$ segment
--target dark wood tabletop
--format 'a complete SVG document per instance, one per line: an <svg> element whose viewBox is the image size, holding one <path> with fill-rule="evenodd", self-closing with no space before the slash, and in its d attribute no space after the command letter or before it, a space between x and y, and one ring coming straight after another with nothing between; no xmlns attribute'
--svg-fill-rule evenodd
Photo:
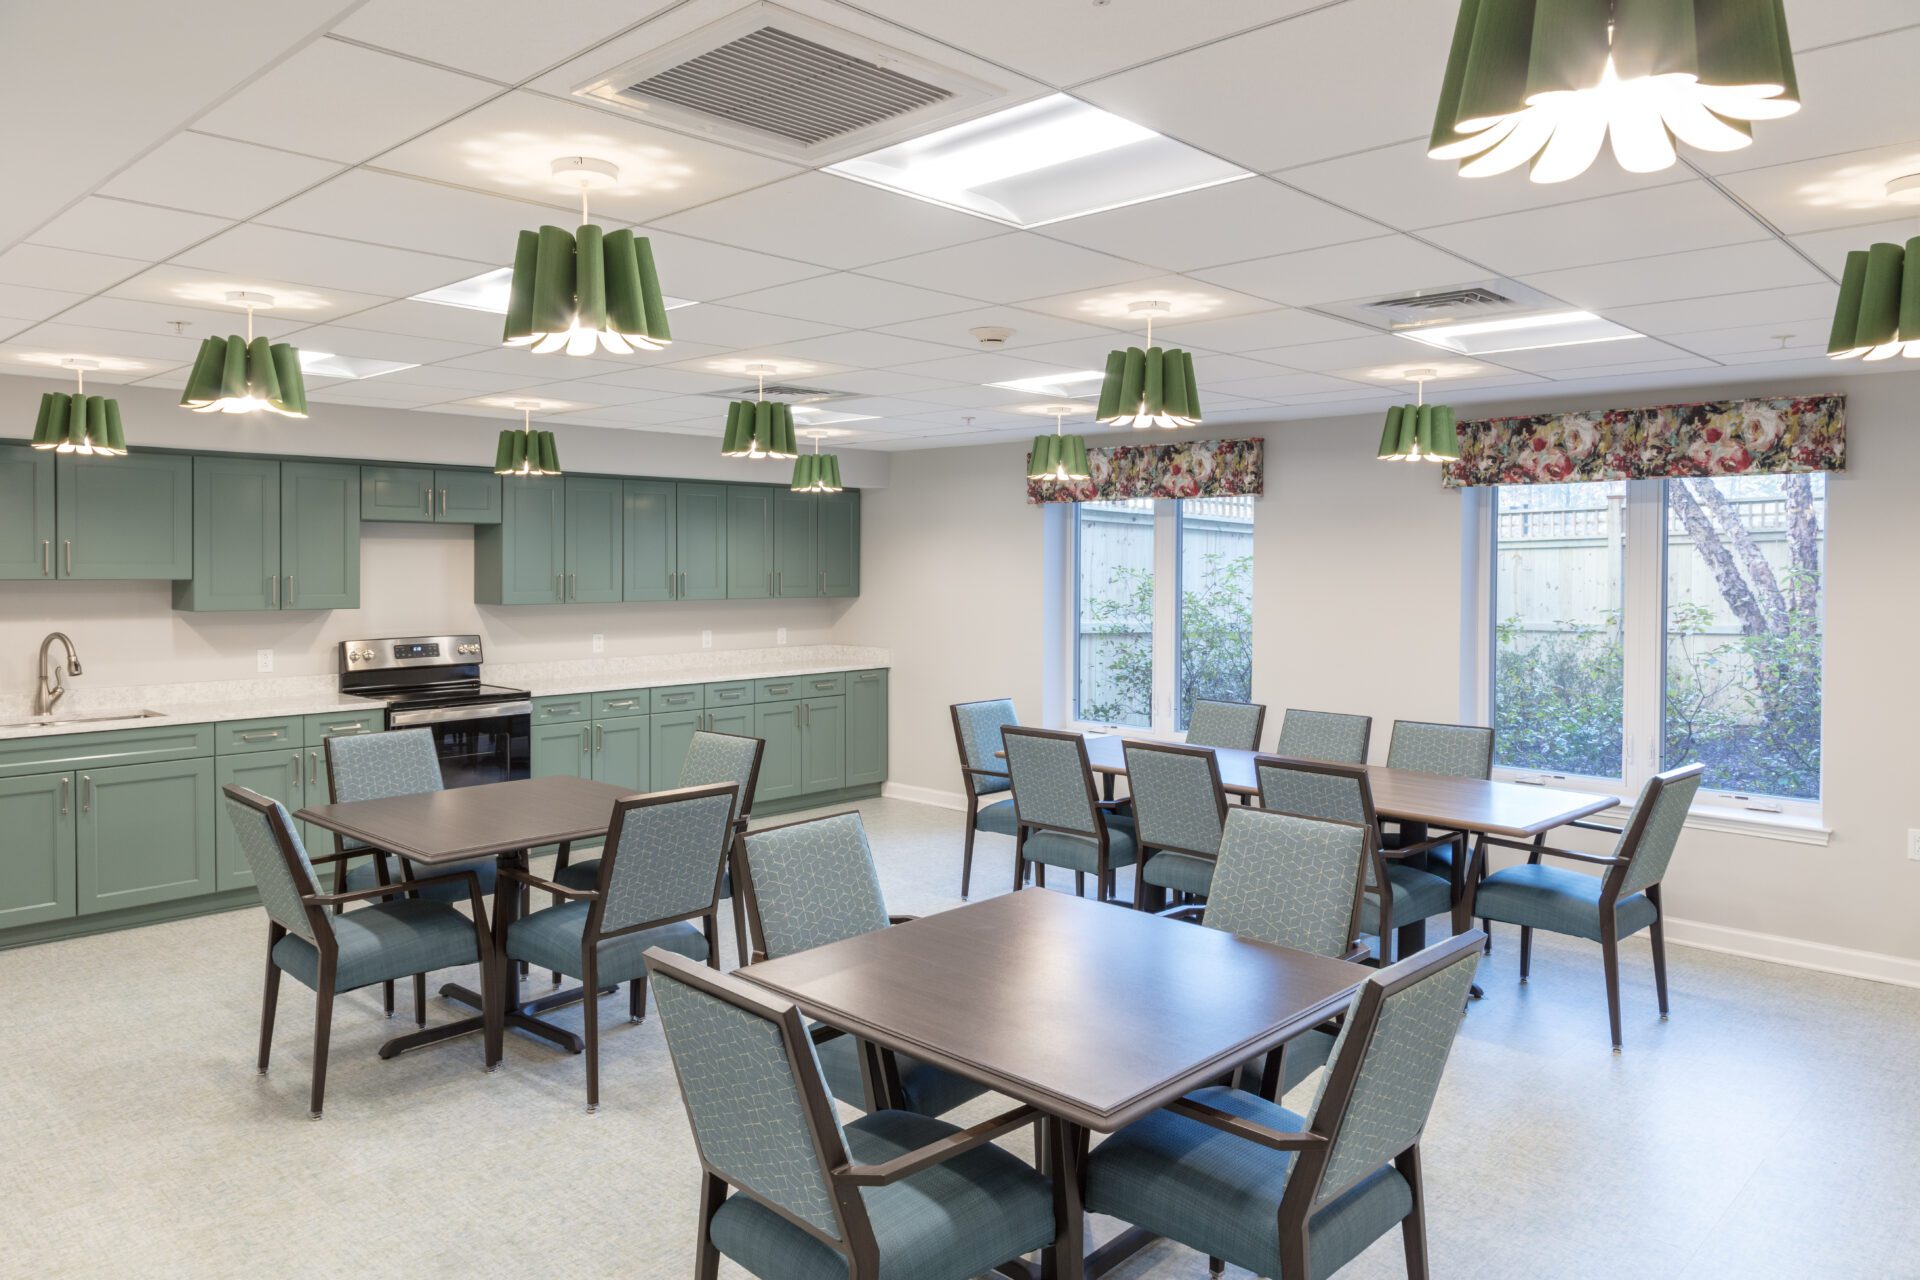
<svg viewBox="0 0 1920 1280"><path fill-rule="evenodd" d="M535 847L605 835L615 801L634 792L609 783L562 776L481 784L405 796L308 806L294 816L428 866L453 863Z"/></svg>
<svg viewBox="0 0 1920 1280"><path fill-rule="evenodd" d="M1350 963L1242 939L1221 931L1037 888L996 897L736 971L739 976L795 1001L808 1016L914 1058L935 1063L1071 1123L1109 1133L1341 1011L1369 970Z"/></svg>

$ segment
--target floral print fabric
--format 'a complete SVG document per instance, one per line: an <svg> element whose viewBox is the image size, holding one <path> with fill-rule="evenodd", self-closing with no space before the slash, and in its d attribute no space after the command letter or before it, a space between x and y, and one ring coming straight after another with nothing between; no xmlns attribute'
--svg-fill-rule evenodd
<svg viewBox="0 0 1920 1280"><path fill-rule="evenodd" d="M1028 500L1031 504L1102 501L1136 498L1191 498L1262 494L1263 490L1263 439L1195 441L1161 445L1125 445L1087 449L1090 477L1083 481L1029 480Z"/></svg>
<svg viewBox="0 0 1920 1280"><path fill-rule="evenodd" d="M1824 396L1686 404L1627 410L1575 412L1460 422L1460 458L1444 468L1448 487L1680 477L1704 477L1842 471L1845 463L1845 396Z"/></svg>

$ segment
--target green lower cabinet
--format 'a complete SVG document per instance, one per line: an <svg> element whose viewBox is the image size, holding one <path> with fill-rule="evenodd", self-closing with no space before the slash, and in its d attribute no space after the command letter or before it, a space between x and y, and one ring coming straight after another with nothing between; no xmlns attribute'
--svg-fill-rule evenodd
<svg viewBox="0 0 1920 1280"><path fill-rule="evenodd" d="M652 714L652 753L651 790L662 790L677 787L695 732L704 727L705 713L701 709Z"/></svg>
<svg viewBox="0 0 1920 1280"><path fill-rule="evenodd" d="M280 464L281 504L280 569L283 575L279 602L282 609L354 609L360 606L360 467L321 463L288 462Z"/></svg>
<svg viewBox="0 0 1920 1280"><path fill-rule="evenodd" d="M0 779L0 868L0 929L74 917L78 911L74 861L76 830L75 776L71 772Z"/></svg>
<svg viewBox="0 0 1920 1280"><path fill-rule="evenodd" d="M755 736L755 708L751 705L712 707L704 712L705 720L704 728L708 731L746 736Z"/></svg>
<svg viewBox="0 0 1920 1280"><path fill-rule="evenodd" d="M619 479L569 476L564 481L566 599L571 602L604 603L621 601L624 591L623 482Z"/></svg>
<svg viewBox="0 0 1920 1280"><path fill-rule="evenodd" d="M888 765L888 674L884 669L849 673L845 685L845 785L851 787L877 784L886 780Z"/></svg>
<svg viewBox="0 0 1920 1280"><path fill-rule="evenodd" d="M54 578L55 512L55 460L52 454L22 445L0 445L0 580Z"/></svg>
<svg viewBox="0 0 1920 1280"><path fill-rule="evenodd" d="M653 790L651 769L652 747L650 716L639 715L598 720L592 724L593 738L592 778L638 792Z"/></svg>
<svg viewBox="0 0 1920 1280"><path fill-rule="evenodd" d="M307 750L281 750L217 756L214 771L216 790L216 889L221 891L249 886L255 883L251 868L232 823L225 798L218 789L235 784L281 802L293 813L308 802L306 784L310 762ZM325 852L309 847L309 853Z"/></svg>
<svg viewBox="0 0 1920 1280"><path fill-rule="evenodd" d="M567 776L584 778L592 776L592 725L583 721L553 724L535 724L530 730L530 772L533 777Z"/></svg>
<svg viewBox="0 0 1920 1280"><path fill-rule="evenodd" d="M764 599L773 596L774 548L773 489L767 487L736 485L727 487L726 556L726 599Z"/></svg>
<svg viewBox="0 0 1920 1280"><path fill-rule="evenodd" d="M56 459L56 522L55 573L62 579L115 580L151 579L180 581L194 576L194 457L138 451L105 464L98 459L63 456Z"/></svg>
<svg viewBox="0 0 1920 1280"><path fill-rule="evenodd" d="M77 776L78 810L76 849L78 911L83 915L210 893L216 890L216 853L214 759L202 758L81 771Z"/></svg>
<svg viewBox="0 0 1920 1280"><path fill-rule="evenodd" d="M837 790L847 785L845 743L846 721L846 700L844 696L808 698L798 704L802 709L800 732L801 782L803 794Z"/></svg>
<svg viewBox="0 0 1920 1280"><path fill-rule="evenodd" d="M765 744L755 798L757 802L772 802L803 794L801 702L761 703L755 707L755 735L763 739Z"/></svg>

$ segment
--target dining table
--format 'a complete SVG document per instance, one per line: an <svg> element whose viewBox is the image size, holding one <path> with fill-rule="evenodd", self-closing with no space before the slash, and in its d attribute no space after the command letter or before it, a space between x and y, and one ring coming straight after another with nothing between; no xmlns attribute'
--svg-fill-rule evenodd
<svg viewBox="0 0 1920 1280"><path fill-rule="evenodd" d="M1370 970L1354 963L1246 939L1220 930L1032 887L739 969L735 975L794 1002L808 1018L895 1054L931 1063L1033 1107L1041 1118L1056 1202L1068 1238L1056 1265L1062 1277L1100 1276L1156 1238L1134 1227L1087 1255L1080 1181L1092 1133L1111 1133L1343 1012ZM1038 1274L1023 1260L1001 1269L1015 1277ZM891 1072L872 1073L883 1092ZM901 1105L882 1092L882 1105Z"/></svg>
<svg viewBox="0 0 1920 1280"><path fill-rule="evenodd" d="M633 793L630 788L576 777L560 776L476 784L406 795L305 806L294 815L308 823L399 856L429 875L436 869L491 856L502 866L525 870L531 850L605 836L616 801ZM504 1028L520 1030L578 1054L585 1046L578 1034L538 1017L541 1012L583 998L578 989L523 1001L520 990L520 965L505 960L505 941L521 897L503 877L493 905L494 972L482 977L501 992ZM395 1037L381 1047L381 1058L485 1029L483 994L451 982L439 988L441 996L481 1011L476 1015ZM490 1070L498 1049L490 1046Z"/></svg>

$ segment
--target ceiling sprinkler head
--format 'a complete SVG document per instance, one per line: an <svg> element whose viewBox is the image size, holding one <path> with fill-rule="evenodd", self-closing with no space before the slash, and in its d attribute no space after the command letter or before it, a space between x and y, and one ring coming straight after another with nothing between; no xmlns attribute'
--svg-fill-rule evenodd
<svg viewBox="0 0 1920 1280"><path fill-rule="evenodd" d="M976 339L981 346L992 348L1003 346L1014 333L1014 329L998 326L981 326L969 329L970 335Z"/></svg>

